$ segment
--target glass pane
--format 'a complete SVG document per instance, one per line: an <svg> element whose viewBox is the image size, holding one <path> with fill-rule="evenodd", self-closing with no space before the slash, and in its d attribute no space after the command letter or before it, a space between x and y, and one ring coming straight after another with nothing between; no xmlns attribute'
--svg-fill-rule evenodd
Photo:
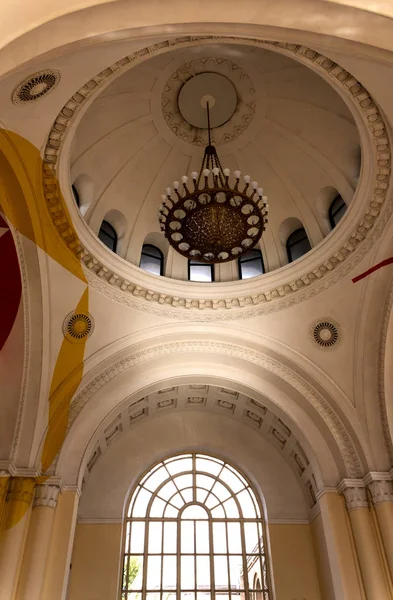
<svg viewBox="0 0 393 600"><path fill-rule="evenodd" d="M217 481L211 490L213 494L215 494L221 502L222 502L228 498L229 498L230 494L228 490L223 484L218 481Z"/></svg>
<svg viewBox="0 0 393 600"><path fill-rule="evenodd" d="M160 600L160 592L155 592L151 593L147 593L146 596L146 600Z"/></svg>
<svg viewBox="0 0 393 600"><path fill-rule="evenodd" d="M221 588L228 589L228 571L227 556L214 556L214 566L215 588Z"/></svg>
<svg viewBox="0 0 393 600"><path fill-rule="evenodd" d="M150 517L161 517L163 516L163 512L166 506L166 503L162 500L160 498L156 497L153 502L151 508L150 513Z"/></svg>
<svg viewBox="0 0 393 600"><path fill-rule="evenodd" d="M165 522L164 525L164 553L176 553L177 545L177 523L173 522Z"/></svg>
<svg viewBox="0 0 393 600"><path fill-rule="evenodd" d="M132 515L134 517L142 517L146 516L146 512L147 506L152 494L143 488L141 487L137 497L133 508Z"/></svg>
<svg viewBox="0 0 393 600"><path fill-rule="evenodd" d="M264 552L264 543L263 530L262 523L259 522L257 525L258 526L259 544L261 553L262 552Z"/></svg>
<svg viewBox="0 0 393 600"><path fill-rule="evenodd" d="M166 469L162 466L152 473L145 481L144 486L151 491L155 491L158 486L169 477Z"/></svg>
<svg viewBox="0 0 393 600"><path fill-rule="evenodd" d="M131 551L133 554L142 553L144 552L144 543L145 523L141 522L133 522L131 532Z"/></svg>
<svg viewBox="0 0 393 600"><path fill-rule="evenodd" d="M140 266L140 268L146 271L154 274L159 275L161 274L161 260L158 258L150 257L145 255L141 255Z"/></svg>
<svg viewBox="0 0 393 600"><path fill-rule="evenodd" d="M154 590L160 588L161 572L161 556L148 556L147 579L147 590Z"/></svg>
<svg viewBox="0 0 393 600"><path fill-rule="evenodd" d="M206 519L208 518L208 514L204 508L198 505L193 504L185 508L182 514L182 519Z"/></svg>
<svg viewBox="0 0 393 600"><path fill-rule="evenodd" d="M197 556L196 561L197 559L197 589L210 589L210 556Z"/></svg>
<svg viewBox="0 0 393 600"><path fill-rule="evenodd" d="M209 546L209 525L207 521L200 521L196 523L196 549L197 553L207 553L210 551Z"/></svg>
<svg viewBox="0 0 393 600"><path fill-rule="evenodd" d="M246 550L247 553L259 553L258 534L257 523L244 523L245 538Z"/></svg>
<svg viewBox="0 0 393 600"><path fill-rule="evenodd" d="M197 496L197 501L203 503L205 502L208 492L207 490L201 488L197 488L196 492Z"/></svg>
<svg viewBox="0 0 393 600"><path fill-rule="evenodd" d="M166 466L170 474L173 475L185 471L191 471L192 469L192 459L190 458L183 458L181 459L166 463Z"/></svg>
<svg viewBox="0 0 393 600"><path fill-rule="evenodd" d="M194 498L193 497L193 489L191 488L186 488L181 491L181 493L186 503L193 502Z"/></svg>
<svg viewBox="0 0 393 600"><path fill-rule="evenodd" d="M204 264L193 264L195 265L190 265L189 269L190 275L190 281L205 282L212 282L212 269L210 265Z"/></svg>
<svg viewBox="0 0 393 600"><path fill-rule="evenodd" d="M162 600L176 600L177 598L176 594L175 593L171 593L165 592L162 595Z"/></svg>
<svg viewBox="0 0 393 600"><path fill-rule="evenodd" d="M242 553L242 548L240 528L240 523L228 523L228 537L229 553Z"/></svg>
<svg viewBox="0 0 393 600"><path fill-rule="evenodd" d="M213 523L213 545L215 553L227 553L226 530L226 523Z"/></svg>
<svg viewBox="0 0 393 600"><path fill-rule="evenodd" d="M242 560L242 556L230 556L229 559L230 569L231 589L240 589L244 588L244 583L242 579L243 565Z"/></svg>
<svg viewBox="0 0 393 600"><path fill-rule="evenodd" d="M256 514L253 502L247 489L246 489L237 494L238 500L241 506L242 512L244 518L255 518Z"/></svg>
<svg viewBox="0 0 393 600"><path fill-rule="evenodd" d="M127 515L130 517L132 513L132 509L136 498L138 494L140 487L138 486L136 490L134 492L130 501L130 503Z"/></svg>
<svg viewBox="0 0 393 600"><path fill-rule="evenodd" d="M226 514L228 518L239 518L239 512L237 506L235 502L232 498L230 498L222 504L226 512Z"/></svg>
<svg viewBox="0 0 393 600"><path fill-rule="evenodd" d="M171 504L178 508L182 508L183 507L185 503L183 497L179 494L181 493L178 493L170 499Z"/></svg>
<svg viewBox="0 0 393 600"><path fill-rule="evenodd" d="M211 593L209 592L197 592L197 600L211 600Z"/></svg>
<svg viewBox="0 0 393 600"><path fill-rule="evenodd" d="M230 470L226 467L222 470L222 471L219 479L224 481L230 488L233 492L237 493L238 492L244 488L244 485L236 475Z"/></svg>
<svg viewBox="0 0 393 600"><path fill-rule="evenodd" d="M131 556L125 556L124 568L123 573L123 589L134 590L142 590L143 563L143 556Z"/></svg>
<svg viewBox="0 0 393 600"><path fill-rule="evenodd" d="M191 474L186 474L188 475L181 475L177 476L174 480L175 485L177 486L180 491L184 488L192 487L193 479L193 478Z"/></svg>
<svg viewBox="0 0 393 600"><path fill-rule="evenodd" d="M124 599L129 600L141 600L142 596L142 593L140 592L133 592L123 595L122 596L122 600Z"/></svg>
<svg viewBox="0 0 393 600"><path fill-rule="evenodd" d="M258 517L259 518L261 518L261 514L258 502L254 493L251 488L248 488L249 493L253 501L255 510Z"/></svg>
<svg viewBox="0 0 393 600"><path fill-rule="evenodd" d="M194 589L195 585L194 560L194 556L181 556L181 589Z"/></svg>
<svg viewBox="0 0 393 600"><path fill-rule="evenodd" d="M263 274L263 268L262 261L259 257L255 259L245 262L241 262L241 278L246 279L254 277Z"/></svg>
<svg viewBox="0 0 393 600"><path fill-rule="evenodd" d="M199 487L209 490L211 489L214 483L214 479L211 477L206 475L198 474L196 476L196 486Z"/></svg>
<svg viewBox="0 0 393 600"><path fill-rule="evenodd" d="M197 471L204 471L212 474L216 477L218 475L222 468L222 463L221 463L203 458L197 457L196 460L196 467Z"/></svg>
<svg viewBox="0 0 393 600"><path fill-rule="evenodd" d="M247 556L247 560L248 582L249 588L252 589L254 585L254 579L262 580L261 571L261 564L259 556Z"/></svg>
<svg viewBox="0 0 393 600"><path fill-rule="evenodd" d="M177 560L176 556L163 556L163 589L170 590L175 590L177 586L177 579L176 575L177 567Z"/></svg>
<svg viewBox="0 0 393 600"><path fill-rule="evenodd" d="M222 506L220 505L219 505L211 511L212 517L217 519L220 518L225 518L226 515Z"/></svg>
<svg viewBox="0 0 393 600"><path fill-rule="evenodd" d="M159 496L165 500L169 500L171 497L177 493L177 490L172 481L170 481L164 485L160 490L159 492Z"/></svg>
<svg viewBox="0 0 393 600"><path fill-rule="evenodd" d="M157 553L161 553L162 549L162 522L149 522L148 545L148 553L150 554Z"/></svg>
<svg viewBox="0 0 393 600"><path fill-rule="evenodd" d="M169 518L176 518L178 514L178 510L168 504L164 512L164 517Z"/></svg>
<svg viewBox="0 0 393 600"><path fill-rule="evenodd" d="M181 595L181 600L195 600L195 593L193 592L182 592Z"/></svg>
<svg viewBox="0 0 393 600"><path fill-rule="evenodd" d="M181 553L194 553L194 521L181 521Z"/></svg>

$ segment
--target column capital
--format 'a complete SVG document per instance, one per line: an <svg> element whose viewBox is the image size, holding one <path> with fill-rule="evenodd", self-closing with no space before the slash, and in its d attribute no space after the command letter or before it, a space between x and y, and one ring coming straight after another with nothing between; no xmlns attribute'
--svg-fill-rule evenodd
<svg viewBox="0 0 393 600"><path fill-rule="evenodd" d="M344 479L339 485L337 489L339 493L343 494L345 498L347 509L349 511L362 508L367 508L369 507L366 488L362 480L360 479Z"/></svg>
<svg viewBox="0 0 393 600"><path fill-rule="evenodd" d="M33 504L33 507L41 506L42 507L55 508L57 504L60 488L58 485L45 484L41 484L36 486Z"/></svg>
<svg viewBox="0 0 393 600"><path fill-rule="evenodd" d="M11 477L9 482L8 495L8 500L21 502L30 505L33 498L33 495L36 482L34 478L24 477Z"/></svg>
<svg viewBox="0 0 393 600"><path fill-rule="evenodd" d="M393 486L391 481L387 480L376 480L369 483L368 486L372 497L373 505L380 503L387 502L393 502Z"/></svg>

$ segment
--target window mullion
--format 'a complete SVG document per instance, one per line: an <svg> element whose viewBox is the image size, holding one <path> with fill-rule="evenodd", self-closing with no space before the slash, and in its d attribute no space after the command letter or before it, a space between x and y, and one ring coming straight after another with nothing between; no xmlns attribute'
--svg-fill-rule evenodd
<svg viewBox="0 0 393 600"><path fill-rule="evenodd" d="M181 582L181 521L179 517L177 520L177 556L176 554L177 562L177 566L176 579L177 583L176 596L177 600L180 600L181 594L180 596Z"/></svg>
<svg viewBox="0 0 393 600"><path fill-rule="evenodd" d="M143 565L142 590L142 600L146 599L147 576L148 562L148 543L149 525L149 521L147 518L145 521L144 544L144 549L143 558L144 556Z"/></svg>
<svg viewBox="0 0 393 600"><path fill-rule="evenodd" d="M210 566L210 580L211 596L211 600L215 600L216 595L215 592L215 580L214 567L213 544L213 528L212 519L209 514L209 544Z"/></svg>

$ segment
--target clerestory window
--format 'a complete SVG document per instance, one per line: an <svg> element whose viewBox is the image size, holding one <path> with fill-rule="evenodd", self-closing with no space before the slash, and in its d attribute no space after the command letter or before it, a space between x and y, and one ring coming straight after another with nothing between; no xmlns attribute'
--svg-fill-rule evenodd
<svg viewBox="0 0 393 600"><path fill-rule="evenodd" d="M170 458L161 462L150 470L138 484L131 497L125 522L121 600L242 600L246 599L271 600L264 531L264 524L260 503L249 482L234 468L222 460L201 454L191 453Z"/></svg>

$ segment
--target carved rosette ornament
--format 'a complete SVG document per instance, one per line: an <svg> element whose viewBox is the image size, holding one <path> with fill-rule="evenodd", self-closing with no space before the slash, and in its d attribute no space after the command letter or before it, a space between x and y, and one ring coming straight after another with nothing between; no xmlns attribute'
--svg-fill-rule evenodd
<svg viewBox="0 0 393 600"><path fill-rule="evenodd" d="M346 487L342 492L345 498L347 509L349 512L353 510L369 507L366 488L360 485L357 487Z"/></svg>
<svg viewBox="0 0 393 600"><path fill-rule="evenodd" d="M54 509L56 507L60 490L60 489L57 485L41 484L36 486L34 499L33 503L33 507L45 507Z"/></svg>
<svg viewBox="0 0 393 600"><path fill-rule="evenodd" d="M387 502L393 502L393 488L392 481L386 480L378 480L376 481L372 481L368 486L372 497L373 505L380 503Z"/></svg>

